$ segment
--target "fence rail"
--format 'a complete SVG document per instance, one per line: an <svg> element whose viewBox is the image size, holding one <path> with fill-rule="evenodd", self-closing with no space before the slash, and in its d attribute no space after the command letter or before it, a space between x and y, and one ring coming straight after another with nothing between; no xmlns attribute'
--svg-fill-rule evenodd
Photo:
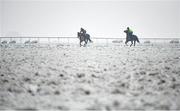
<svg viewBox="0 0 180 111"><path fill-rule="evenodd" d="M35 37L0 37L0 43L5 40L6 41L12 41L14 40L19 43L23 43L28 40L30 41L35 40L39 42L37 43L43 43L41 42L48 43L67 43L69 44L70 42L79 43L79 39L76 37L53 37L55 36L42 37L42 36L40 37L36 36L38 37L33 36ZM108 43L113 41L114 40L121 41L121 42L125 40L125 38L115 37L109 38L111 37L107 38L109 37L91 37L92 40L99 43L103 41L104 43L108 44ZM141 42L144 41L149 41L147 40L155 42L160 41L165 42L176 39L176 40L180 40L180 38L158 38L152 37L154 38L139 38Z"/></svg>
<svg viewBox="0 0 180 111"><path fill-rule="evenodd" d="M74 40L78 41L80 40L76 37L0 37L0 42L4 41L2 40L10 41L19 39L20 43L23 43L24 40L38 40L36 41L40 42L40 40L44 39L45 40L46 39L49 44L51 40L56 39L56 40L59 44L60 40L67 40L65 41L69 43L70 40ZM90 37L94 40L106 40L104 41L108 42L108 40L122 40L125 38L111 38L97 37Z"/></svg>
<svg viewBox="0 0 180 111"><path fill-rule="evenodd" d="M9 37L5 36L7 37L0 37L1 38L68 38L73 39L78 37L66 36L67 37L63 36L59 37L60 36L54 37L56 36L21 36ZM126 37L91 37L94 39L123 39ZM146 38L141 38L144 39L180 39L180 37L168 37L164 38L154 37L150 37Z"/></svg>

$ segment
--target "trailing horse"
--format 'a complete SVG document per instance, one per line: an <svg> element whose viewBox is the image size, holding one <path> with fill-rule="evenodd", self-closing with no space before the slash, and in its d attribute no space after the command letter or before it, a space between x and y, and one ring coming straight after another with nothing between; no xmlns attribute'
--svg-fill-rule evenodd
<svg viewBox="0 0 180 111"><path fill-rule="evenodd" d="M88 34L86 34L78 32L77 35L80 41L80 48L82 46L81 43L82 42L84 41L85 42L84 46L87 46L85 45L89 42L87 41L92 42L94 42L90 39L90 35Z"/></svg>
<svg viewBox="0 0 180 111"><path fill-rule="evenodd" d="M136 43L136 40L139 44L140 43L138 37L137 36L132 34L133 35L128 34L128 31L127 30L123 31L126 33L126 37L127 37L125 42L126 46L128 42L131 41L131 43L130 48L133 44L134 41L134 47Z"/></svg>

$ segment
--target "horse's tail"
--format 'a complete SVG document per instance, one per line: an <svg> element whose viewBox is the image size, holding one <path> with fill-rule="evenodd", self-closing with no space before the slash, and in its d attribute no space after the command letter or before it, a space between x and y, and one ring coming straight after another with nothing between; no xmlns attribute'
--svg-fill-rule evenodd
<svg viewBox="0 0 180 111"><path fill-rule="evenodd" d="M88 34L86 34L87 39L91 42L94 42L90 39L90 35Z"/></svg>
<svg viewBox="0 0 180 111"><path fill-rule="evenodd" d="M136 39L139 44L140 42L137 36L136 35Z"/></svg>
<svg viewBox="0 0 180 111"><path fill-rule="evenodd" d="M89 41L92 42L93 42L90 38L89 36Z"/></svg>

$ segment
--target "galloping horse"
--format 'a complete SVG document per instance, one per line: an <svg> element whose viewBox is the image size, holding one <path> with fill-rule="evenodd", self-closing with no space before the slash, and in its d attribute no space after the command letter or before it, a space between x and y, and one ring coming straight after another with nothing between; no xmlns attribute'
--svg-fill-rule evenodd
<svg viewBox="0 0 180 111"><path fill-rule="evenodd" d="M132 34L133 35L127 34L130 33L126 30L123 32L125 32L127 37L125 42L126 46L128 42L131 41L131 43L130 48L133 44L134 41L134 47L136 43L136 40L139 44L139 40L137 36Z"/></svg>
<svg viewBox="0 0 180 111"><path fill-rule="evenodd" d="M86 33L87 34L85 34L78 32L77 35L80 40L80 48L82 46L81 43L82 42L84 41L85 42L84 46L87 46L85 45L89 42L87 41L92 42L91 38L90 40L90 35Z"/></svg>

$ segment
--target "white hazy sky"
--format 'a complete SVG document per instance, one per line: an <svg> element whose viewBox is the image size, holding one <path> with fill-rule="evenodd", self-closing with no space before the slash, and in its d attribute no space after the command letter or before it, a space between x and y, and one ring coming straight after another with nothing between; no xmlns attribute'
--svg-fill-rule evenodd
<svg viewBox="0 0 180 111"><path fill-rule="evenodd" d="M81 27L85 28L90 35L94 37L126 37L122 30L125 30L127 26L131 27L135 34L141 38L152 37L180 37L180 0L65 0L5 0L1 0L0 5L0 30L1 36L76 36L76 33L80 30L80 26Z"/></svg>

